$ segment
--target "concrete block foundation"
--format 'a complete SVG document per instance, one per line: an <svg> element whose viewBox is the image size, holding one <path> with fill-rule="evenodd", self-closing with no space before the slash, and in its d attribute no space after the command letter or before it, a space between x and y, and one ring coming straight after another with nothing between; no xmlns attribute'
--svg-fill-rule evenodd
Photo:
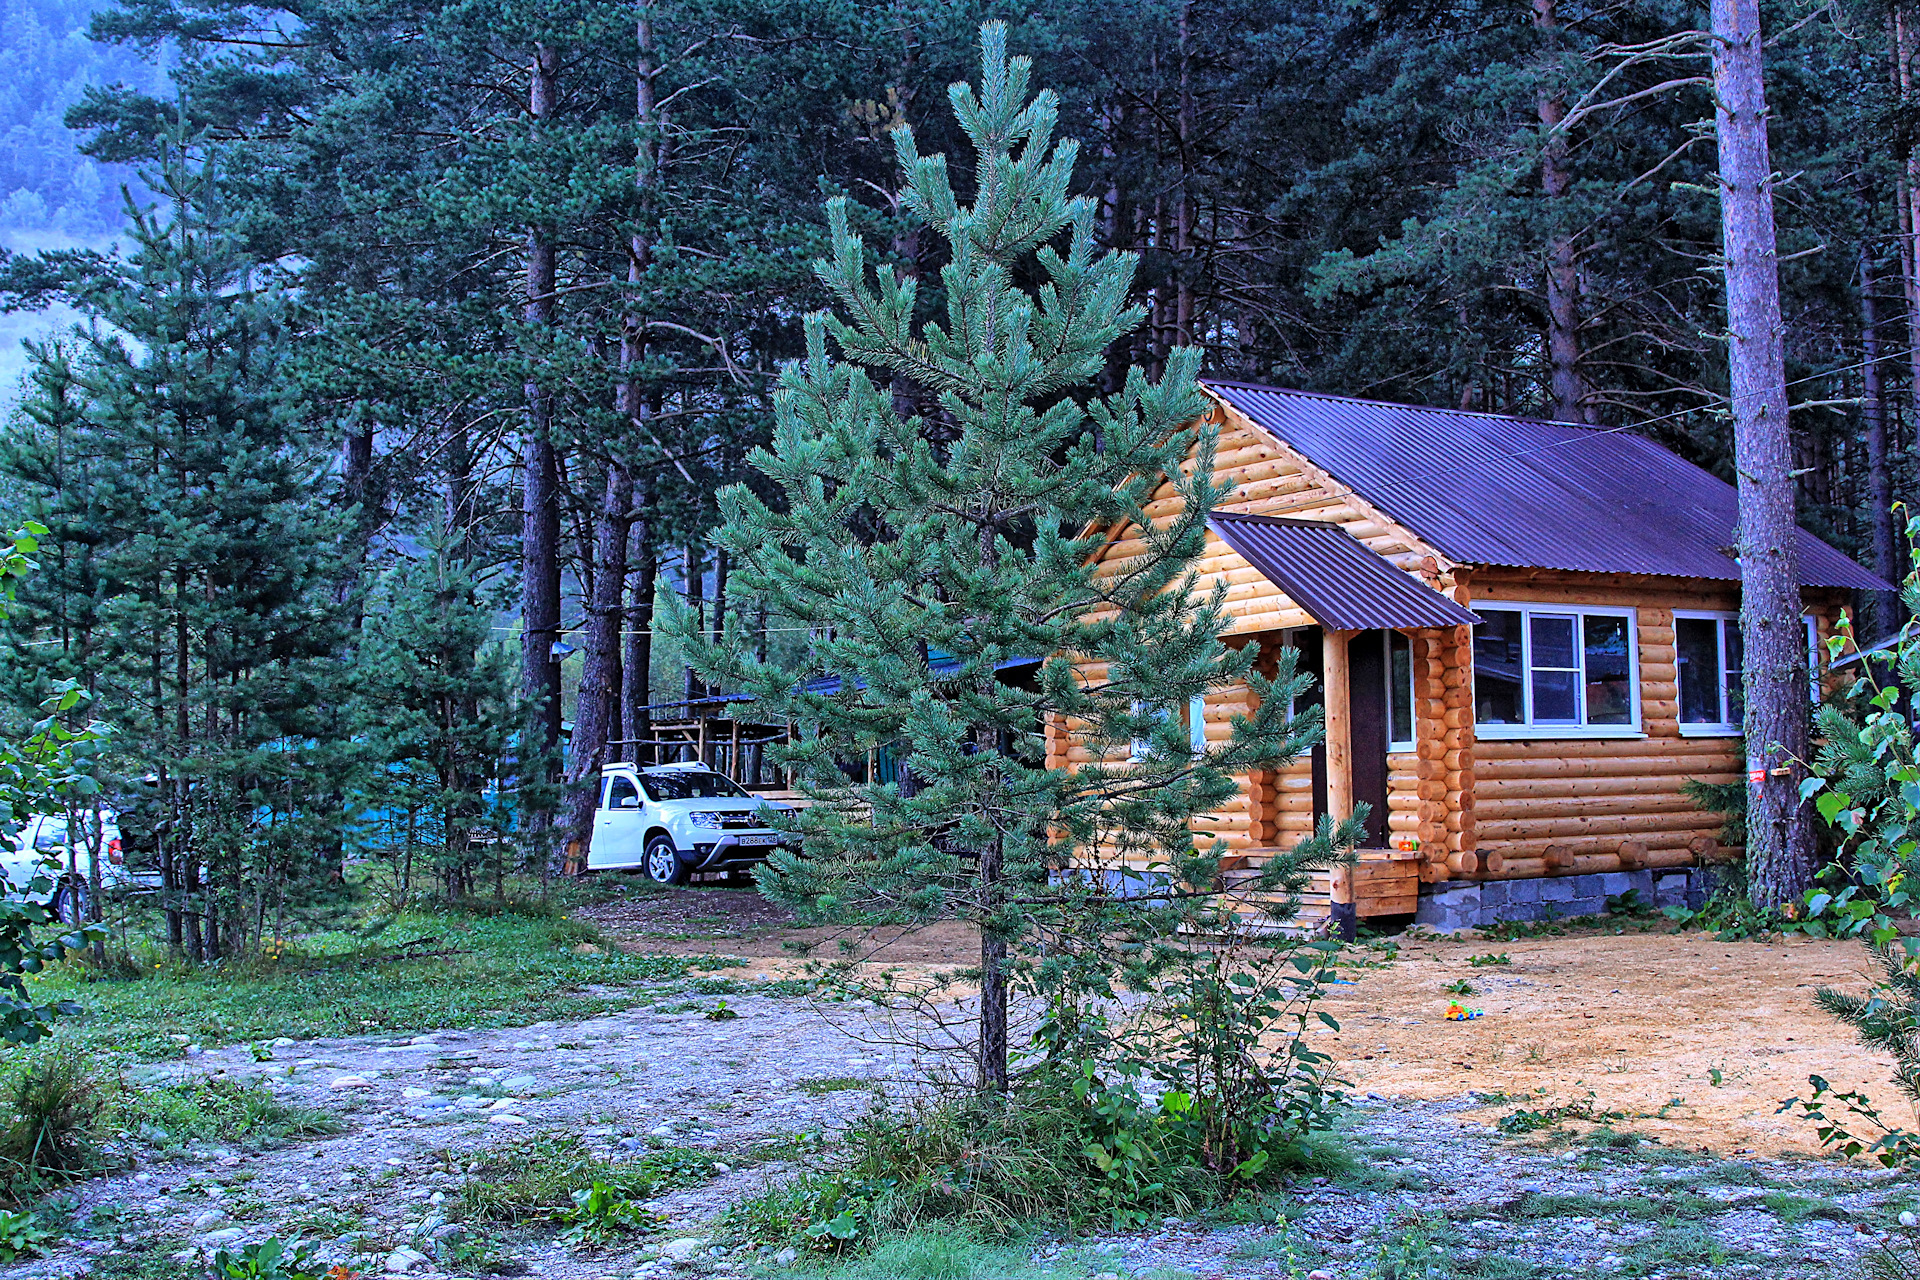
<svg viewBox="0 0 1920 1280"><path fill-rule="evenodd" d="M1503 881L1449 881L1422 887L1415 923L1445 933L1485 927L1504 921L1538 921L1604 914L1607 900L1637 890L1640 902L1648 907L1684 906L1699 909L1716 886L1713 868L1671 868Z"/></svg>

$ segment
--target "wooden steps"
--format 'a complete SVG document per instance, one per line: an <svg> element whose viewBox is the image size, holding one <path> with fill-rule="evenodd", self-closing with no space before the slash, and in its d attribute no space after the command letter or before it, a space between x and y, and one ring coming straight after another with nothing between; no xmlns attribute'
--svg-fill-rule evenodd
<svg viewBox="0 0 1920 1280"><path fill-rule="evenodd" d="M1262 906L1276 896L1252 889L1267 858L1284 850L1252 848L1223 862L1222 885L1230 893L1242 890L1232 909L1250 929L1310 935L1330 930L1348 906L1356 919L1411 915L1417 910L1419 887L1419 855L1415 852L1381 848L1356 850L1356 861L1351 865L1313 873L1307 889L1301 893L1298 914L1282 925L1265 918Z"/></svg>

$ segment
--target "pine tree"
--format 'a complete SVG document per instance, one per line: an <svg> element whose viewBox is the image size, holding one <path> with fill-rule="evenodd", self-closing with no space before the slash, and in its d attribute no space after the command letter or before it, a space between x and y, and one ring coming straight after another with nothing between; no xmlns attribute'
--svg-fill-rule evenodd
<svg viewBox="0 0 1920 1280"><path fill-rule="evenodd" d="M973 203L961 203L942 155L920 156L911 127L893 132L907 207L949 254L937 295L923 299L917 279L870 264L843 200L828 205L833 257L817 266L840 311L808 317L806 358L786 370L776 397L776 440L751 459L779 493L772 505L742 485L723 492L720 543L734 559L734 589L815 630L803 677L756 660L743 628L702 649L684 608L665 619L709 679L753 692L761 715L792 717L804 739L784 754L821 802L798 815L807 856L776 854L760 880L767 895L820 917L967 921L980 930L979 1002L970 1048L982 1089L1007 1089L1013 988L1052 1001L1060 1023L1087 990L1108 990L1118 970L1101 944L1123 933L1147 946L1203 910L1220 861L1197 847L1192 823L1234 794L1233 772L1291 756L1311 743L1318 721L1285 714L1299 683L1286 668L1271 686L1250 670L1251 653L1222 646L1223 597L1196 598L1190 574L1217 491L1210 482L1211 431L1198 427L1197 349L1175 350L1157 386L1135 368L1115 395L1091 393L1109 346L1143 318L1126 300L1136 264L1131 254L1095 252L1092 203L1067 194L1077 146L1053 141L1057 104L1049 91L1028 97L1029 61L1006 56L1003 26L982 28L983 80L950 89L953 112L976 153ZM1195 754L1180 713L1207 690L1244 681L1264 696L1258 715L1234 724L1231 742ZM1096 577L1087 561L1110 531L1146 544L1118 576ZM901 764L895 779L851 783L844 766L886 747ZM1185 500L1183 512L1156 526L1144 504L1167 478ZM1070 735L1083 764L1048 767L1048 733ZM1044 659L1031 681L1002 675L1020 659ZM1269 870L1278 884L1298 867L1284 858ZM938 406L928 416L902 414L903 402Z"/></svg>
<svg viewBox="0 0 1920 1280"><path fill-rule="evenodd" d="M491 636L492 611L469 568L445 546L386 570L372 587L356 664L353 722L372 757L364 801L381 818L374 838L384 846L401 837L395 871L402 903L412 890L415 849L435 849L434 868L450 898L472 895L482 874L490 873L499 890L503 849L492 830L486 795L498 782L519 718L511 690L511 654Z"/></svg>
<svg viewBox="0 0 1920 1280"><path fill-rule="evenodd" d="M332 877L321 861L339 820L337 798L350 763L340 649L346 608L338 595L343 517L321 500L327 452L300 415L283 367L288 303L259 282L260 272L226 225L211 160L195 166L178 142L148 181L166 200L166 212L129 207L130 258L116 278L74 287L90 325L76 361L87 410L66 439L41 443L88 459L86 525L62 530L66 541L89 548L100 595L93 649L118 750L131 756L132 772L158 771L167 809L161 852L171 939L196 961L250 947L271 917ZM72 609L41 599L28 619L37 631Z"/></svg>

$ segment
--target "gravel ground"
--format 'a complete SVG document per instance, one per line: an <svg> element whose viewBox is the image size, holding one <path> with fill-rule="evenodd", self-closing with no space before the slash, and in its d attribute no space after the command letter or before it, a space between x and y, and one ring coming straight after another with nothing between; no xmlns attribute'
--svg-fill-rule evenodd
<svg viewBox="0 0 1920 1280"><path fill-rule="evenodd" d="M277 1042L272 1062L257 1062L243 1044L140 1070L134 1082L161 1083L197 1073L260 1080L288 1101L337 1111L348 1126L342 1134L258 1153L212 1146L77 1187L76 1232L51 1257L0 1269L0 1275L45 1278L113 1274L110 1254L176 1252L185 1277L196 1253L320 1226L328 1257L371 1275L445 1276L448 1219L472 1153L528 1133L570 1132L618 1160L663 1142L711 1153L712 1181L653 1202L666 1221L660 1232L613 1252L571 1252L547 1230L508 1235L505 1253L528 1273L562 1280L682 1275L726 1277L781 1269L767 1253L724 1255L703 1241L714 1215L790 1167L758 1158L756 1145L848 1122L874 1095L852 1081L899 1088L917 1075L913 1064L860 1038L857 1010L749 993L725 998L737 1018L709 1019L715 998L568 1023L412 1037ZM1826 1162L1750 1155L1735 1159L1657 1142L1622 1147L1578 1124L1515 1140L1488 1128L1485 1096L1417 1099L1370 1094L1355 1108L1350 1138L1363 1172L1272 1198L1266 1223L1167 1222L1155 1230L1039 1246L1036 1260L1060 1276L1207 1280L1317 1274L1317 1280L1413 1276L1551 1277L1590 1273L1680 1280L1711 1276L1796 1280L1849 1275L1892 1214L1908 1204L1898 1183Z"/></svg>

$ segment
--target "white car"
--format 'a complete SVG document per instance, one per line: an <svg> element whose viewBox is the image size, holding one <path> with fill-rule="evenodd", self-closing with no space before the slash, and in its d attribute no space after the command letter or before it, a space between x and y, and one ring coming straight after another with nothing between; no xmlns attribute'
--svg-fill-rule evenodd
<svg viewBox="0 0 1920 1280"><path fill-rule="evenodd" d="M77 921L84 913L89 877L88 832L70 832L67 818L57 815L37 815L28 819L10 844L0 841L0 871L17 891L22 891L43 870L54 879L55 887L47 901L64 918ZM159 874L139 871L126 866L121 837L112 811L101 814L102 890L113 894L160 887ZM58 860L58 869L45 865L48 858Z"/></svg>
<svg viewBox="0 0 1920 1280"><path fill-rule="evenodd" d="M694 873L733 870L754 864L795 837L766 826L761 809L790 810L793 806L761 800L703 764L686 763L659 766L609 765L602 770L602 790L588 854L588 870L640 869L657 882L683 885Z"/></svg>

